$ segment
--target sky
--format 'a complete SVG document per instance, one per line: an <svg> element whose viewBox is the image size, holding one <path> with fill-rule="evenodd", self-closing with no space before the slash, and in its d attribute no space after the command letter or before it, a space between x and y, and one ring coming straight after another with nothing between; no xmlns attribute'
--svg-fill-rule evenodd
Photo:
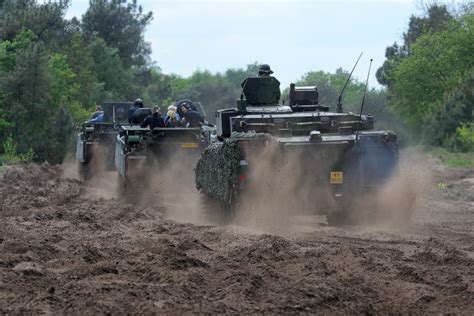
<svg viewBox="0 0 474 316"><path fill-rule="evenodd" d="M164 73L174 73L187 77L197 70L209 70L213 72L222 72L229 68L245 68L247 64L256 62L269 64L284 88L310 71L321 70L333 72L340 67L350 71L359 55L362 51L364 53L354 73L356 79L365 81L371 57L373 61L369 87L380 88L375 78L375 70L383 64L385 49L396 41L401 42L403 33L407 28L410 15L419 12L419 0L378 0L337 0L331 1L305 0L262 0L258 1L240 0L201 1L183 0L138 0L146 12L152 11L154 17L145 34L145 40L151 43L152 51L152 58ZM87 9L89 0L73 0L66 14L67 19L75 16L79 18Z"/></svg>

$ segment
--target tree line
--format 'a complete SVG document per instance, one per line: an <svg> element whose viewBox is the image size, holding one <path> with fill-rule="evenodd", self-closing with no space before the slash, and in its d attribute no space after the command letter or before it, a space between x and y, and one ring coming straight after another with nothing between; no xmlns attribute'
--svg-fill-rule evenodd
<svg viewBox="0 0 474 316"><path fill-rule="evenodd" d="M151 49L144 36L145 30L153 18L152 12L147 12L134 0L91 0L88 8L81 18L65 19L65 13L71 1L67 0L41 3L35 0L0 0L0 155L60 164L72 144L77 126L88 118L95 105L108 101L131 101L139 97L147 104L165 106L177 100L186 98L202 102L210 121L217 109L233 106L241 91L240 84L243 78L257 73L258 63L220 73L197 71L188 77L164 73L150 57ZM369 89L364 112L373 114L384 128L406 127L400 131L410 130L423 137L419 140L430 145L445 146L455 150L473 150L472 108L473 104L473 19L472 6L464 8L455 14L442 5L433 5L421 16L411 16L402 46L396 43L387 48L385 64L377 71L377 79L386 89ZM318 85L321 103L333 106L337 103L337 97L348 75L347 71L339 69L334 72L310 71L297 80L296 85ZM362 82L352 79L345 94L344 103L347 110L358 112L365 86Z"/></svg>
<svg viewBox="0 0 474 316"><path fill-rule="evenodd" d="M441 4L434 4L426 8L424 16L411 16L408 25L408 29L403 35L403 44L394 43L386 49L386 59L382 67L377 72L377 80L386 87L388 104L389 108L401 116L413 135L417 135L416 140L430 146L442 146L455 151L474 151L474 124L473 120L474 96L474 6L473 2L450 8Z"/></svg>

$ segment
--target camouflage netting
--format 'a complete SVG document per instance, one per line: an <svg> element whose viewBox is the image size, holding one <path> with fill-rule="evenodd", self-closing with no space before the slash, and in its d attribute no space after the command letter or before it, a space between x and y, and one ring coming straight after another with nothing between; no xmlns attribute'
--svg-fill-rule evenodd
<svg viewBox="0 0 474 316"><path fill-rule="evenodd" d="M229 203L232 199L233 188L239 184L239 173L240 161L243 159L241 150L238 145L238 140L249 139L265 139L269 140L272 138L269 134L250 132L248 133L233 133L230 138L221 143L215 143L206 148L197 164L195 172L196 176L195 180L197 189L207 194L212 197Z"/></svg>

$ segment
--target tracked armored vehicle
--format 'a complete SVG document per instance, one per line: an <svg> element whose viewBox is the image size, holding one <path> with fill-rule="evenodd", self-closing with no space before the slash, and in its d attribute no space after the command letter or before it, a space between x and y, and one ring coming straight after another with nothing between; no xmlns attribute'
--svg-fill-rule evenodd
<svg viewBox="0 0 474 316"><path fill-rule="evenodd" d="M318 104L318 92L316 87L298 87L290 84L289 104L280 104L280 84L276 78L270 76L248 77L242 84L243 91L236 107L220 110L216 114L217 138L203 153L197 164L195 181L197 188L202 194L206 209L218 214L226 221L232 220L237 212L243 205L250 209L255 205L270 205L277 217L279 207L299 208L326 215L330 224L352 223L362 216L356 206L358 201L366 199L379 187L384 184L397 169L398 161L398 149L397 136L391 131L374 131L374 117L366 115L343 112L341 105L332 113L329 106Z"/></svg>
<svg viewBox="0 0 474 316"><path fill-rule="evenodd" d="M193 184L193 168L201 153L208 144L214 129L208 126L196 127L180 127L148 128L143 128L138 125L121 125L115 140L115 166L120 175L122 193L133 199L139 198L141 190L147 187L151 180L160 181L168 171L173 172L173 178L181 180L189 176L188 182ZM143 108L138 111L152 113L149 109ZM185 100L191 105L191 101ZM186 183L186 179L181 182Z"/></svg>
<svg viewBox="0 0 474 316"><path fill-rule="evenodd" d="M83 123L77 136L76 147L76 158L79 164L79 170L81 175L84 179L88 179L95 169L102 168L102 170L114 170L114 148L116 136L120 125L127 122L127 112L133 103L129 102L107 102L102 105L103 112L103 121L97 122Z"/></svg>

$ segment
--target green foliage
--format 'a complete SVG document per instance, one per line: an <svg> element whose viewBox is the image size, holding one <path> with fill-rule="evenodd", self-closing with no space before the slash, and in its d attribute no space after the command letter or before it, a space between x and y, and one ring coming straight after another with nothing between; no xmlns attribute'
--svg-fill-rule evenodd
<svg viewBox="0 0 474 316"><path fill-rule="evenodd" d="M54 109L50 106L50 79L48 71L48 53L42 42L33 37L29 36L30 31L26 30L17 35L9 44L11 48L7 53L12 55L13 64L9 64L5 67L0 66L0 90L3 94L1 100L0 109L4 112L4 116L7 121L13 123L12 127L4 131L3 137L7 133L11 134L14 141L18 143L19 152L24 152L32 147L39 159L43 158L48 150L44 141L47 137L47 130L41 128L54 113Z"/></svg>
<svg viewBox="0 0 474 316"><path fill-rule="evenodd" d="M98 80L97 69L93 58L92 58L90 46L80 32L76 32L71 35L69 40L65 45L63 52L67 59L69 67L75 75L74 82L78 87L79 89L74 97L80 107L83 107L88 110L92 108L94 104L102 102L105 98L104 83ZM77 116L73 111L73 116L78 120Z"/></svg>
<svg viewBox="0 0 474 316"><path fill-rule="evenodd" d="M474 123L470 122L471 123L461 123L459 127L456 130L456 138L458 145L462 151L468 152L470 151L474 152Z"/></svg>
<svg viewBox="0 0 474 316"><path fill-rule="evenodd" d="M27 152L31 147L36 154L35 159L40 161L61 162L67 150L74 132L73 127L88 119L93 108L106 100L132 100L150 91L153 98L158 96L163 99L169 97L170 91L156 86L169 80L145 64L148 59L149 48L143 37L145 28L151 18L151 13L144 14L136 1L93 1L82 22L75 19L68 21L64 19L64 12L70 1L59 1L42 3L32 0L6 0L0 2L0 33L3 37L0 41L0 139L6 139L8 134L19 152ZM143 81L146 73L152 73L152 80L147 82ZM6 148L0 148L1 153Z"/></svg>
<svg viewBox="0 0 474 316"><path fill-rule="evenodd" d="M130 101L141 97L147 105L166 106L175 101L186 98L202 103L208 118L212 122L216 110L235 106L241 92L241 82L245 77L257 75L258 63L219 73L200 70L185 78L175 74L163 74L159 67L150 62L150 47L143 37L145 29L152 19L151 12L145 13L136 0L92 0L81 21L64 19L64 12L71 1L2 0L0 6L0 139L9 141L0 151L14 157L17 152L25 154L31 149L37 161L61 162L70 146L75 126L88 119L95 105L108 101ZM472 149L473 63L474 40L472 11L466 10L460 15L451 14L444 5L429 7L426 15L420 17L412 16L402 45L395 44L386 50L387 60L377 73L378 81L387 86L387 90L368 89L363 113L375 115L376 123L395 130L405 138L405 122L430 145L465 151ZM320 103L335 107L340 92L349 72L339 68L334 74L321 71L308 72L298 81L297 85L317 85L320 95ZM346 89L343 101L345 110L359 112L365 84L353 79Z"/></svg>
<svg viewBox="0 0 474 316"><path fill-rule="evenodd" d="M458 129L473 121L474 99L474 71L471 76L467 78L458 85L454 91L444 97L442 104L431 112L425 121L423 135L426 143L433 146L444 146L453 150L460 150L464 151L469 150L469 147L458 133Z"/></svg>
<svg viewBox="0 0 474 316"><path fill-rule="evenodd" d="M317 86L319 95L319 103L332 106L335 111L339 95L350 73L339 67L334 74L322 71L315 71L306 73L300 80L296 82L296 86L302 86L313 85ZM365 88L365 84L352 78L347 87L344 93L343 100L344 107L346 110L357 111L360 107L363 93Z"/></svg>
<svg viewBox="0 0 474 316"><path fill-rule="evenodd" d="M412 46L412 54L403 60L395 71L393 89L393 107L404 116L415 131L419 131L425 118L429 112L439 107L445 93L451 91L458 85L460 80L466 77L474 66L474 60L471 55L474 50L474 20L472 17L465 20L466 24L460 23L453 24L451 29L433 34L422 35Z"/></svg>
<svg viewBox="0 0 474 316"><path fill-rule="evenodd" d="M39 2L34 0L5 0L0 2L0 33L3 39L11 41L20 33L25 29L31 30L33 34L43 41L52 44L63 37L66 29L66 22L63 18L65 11L69 4L68 0Z"/></svg>
<svg viewBox="0 0 474 316"><path fill-rule="evenodd" d="M50 149L46 158L49 162L54 163L61 163L66 155L67 151L70 150L70 145L74 137L73 135L74 129L73 119L71 115L66 107L61 107L53 119L51 123L50 130L50 144L49 142Z"/></svg>
<svg viewBox="0 0 474 316"><path fill-rule="evenodd" d="M34 152L30 147L25 153L17 154L17 144L13 140L10 134L3 143L3 149L4 155L3 153L2 161L8 164L23 163L31 162L36 157Z"/></svg>
<svg viewBox="0 0 474 316"><path fill-rule="evenodd" d="M462 135L466 133L464 125L472 122L472 114L474 103L473 91L474 75L474 60L471 55L474 50L474 13L470 7L463 7L459 14L451 14L446 6L433 4L427 10L426 15L419 17L411 16L408 29L404 36L404 45L400 46L396 44L386 49L386 62L377 72L378 81L388 87L389 107L403 118L415 138L431 146L443 146L452 150L471 150Z"/></svg>
<svg viewBox="0 0 474 316"><path fill-rule="evenodd" d="M319 103L330 106L335 111L339 96L349 74L349 72L340 68L334 73L330 73L322 71L315 71L306 73L300 80L296 82L296 86L317 86L319 95ZM404 142L409 136L404 132L404 123L397 114L388 108L387 103L387 94L385 90L381 89L368 89L365 100L363 113L373 115L376 119L376 126L382 128L395 130ZM359 113L361 109L362 100L365 88L365 83L352 78L347 86L342 99L344 110ZM286 89L283 95L287 100L288 89Z"/></svg>
<svg viewBox="0 0 474 316"><path fill-rule="evenodd" d="M49 62L48 67L49 72L51 75L51 84L50 88L52 100L52 105L58 106L70 103L74 98L77 94L79 90L79 83L75 82L76 74L73 72L68 63L67 56L60 54L56 53L51 56Z"/></svg>
<svg viewBox="0 0 474 316"><path fill-rule="evenodd" d="M395 42L392 46L387 47L385 54L386 59L383 65L376 71L376 76L379 83L390 88L396 79L393 78L394 72L402 61L411 54L412 46L421 35L426 34L431 34L442 31L449 26L454 19L453 15L448 10L447 5L439 5L435 3L428 8L426 14L423 16L418 16L412 15L410 18L407 32L403 34L404 43L400 45Z"/></svg>
<svg viewBox="0 0 474 316"><path fill-rule="evenodd" d="M170 101L174 101L182 99L189 99L201 102L204 108L208 120L212 122L214 118L213 113L219 109L234 107L238 98L241 93L241 83L247 76L256 76L258 69L258 63L247 65L247 68L229 69L224 73L212 73L208 71L196 71L188 78L184 78L174 75L169 76L171 93L169 98L164 100Z"/></svg>
<svg viewBox="0 0 474 316"><path fill-rule="evenodd" d="M86 35L90 38L98 37L104 40L106 45L117 49L117 53L124 65L129 66L135 65L142 66L146 64L147 57L151 51L149 45L144 39L144 33L146 26L152 21L152 12L144 13L142 7L134 0L130 3L126 0L91 0L89 8L82 18L82 27Z"/></svg>
<svg viewBox="0 0 474 316"><path fill-rule="evenodd" d="M474 167L474 156L471 152L465 153L453 152L441 147L438 147L431 150L431 155L437 158L442 162L448 166L453 167L464 167L470 168Z"/></svg>

